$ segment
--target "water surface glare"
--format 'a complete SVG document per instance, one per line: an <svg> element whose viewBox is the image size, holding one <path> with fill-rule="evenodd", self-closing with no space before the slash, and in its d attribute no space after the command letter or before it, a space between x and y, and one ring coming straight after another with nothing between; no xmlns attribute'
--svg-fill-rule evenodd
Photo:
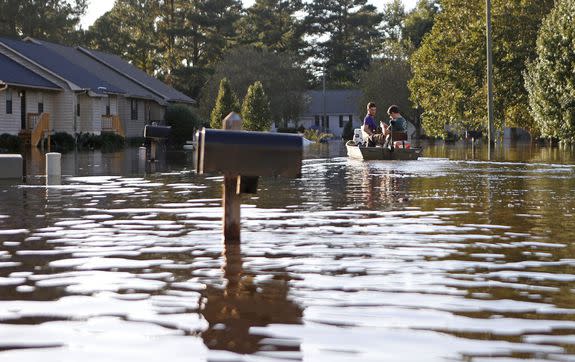
<svg viewBox="0 0 575 362"><path fill-rule="evenodd" d="M306 156L301 179L261 179L257 195L243 195L241 247L221 245L221 177L197 176L185 162L152 173L115 154L97 156L101 168L92 175L86 173L95 156L77 156L60 184L45 185L43 178L32 178L24 184L3 183L0 188L0 361L44 361L197 361L575 361L575 157L533 155L528 161L502 156L490 161L482 157L469 157L465 150L436 147L416 162L359 162L332 152ZM134 167L123 173L112 167L123 162Z"/></svg>

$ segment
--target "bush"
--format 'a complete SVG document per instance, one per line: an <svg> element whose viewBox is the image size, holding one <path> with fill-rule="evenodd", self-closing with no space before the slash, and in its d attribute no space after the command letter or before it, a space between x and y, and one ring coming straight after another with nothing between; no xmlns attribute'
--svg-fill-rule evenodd
<svg viewBox="0 0 575 362"><path fill-rule="evenodd" d="M58 132L50 137L51 149L61 152L68 152L74 150L76 145L75 140L73 136L67 133L63 132Z"/></svg>
<svg viewBox="0 0 575 362"><path fill-rule="evenodd" d="M351 120L347 122L343 130L342 137L345 141L348 141L353 139L354 133L352 122Z"/></svg>
<svg viewBox="0 0 575 362"><path fill-rule="evenodd" d="M183 105L173 105L168 107L165 116L165 120L166 124L172 127L170 139L171 143L176 146L182 146L187 140L191 140L193 138L195 130L200 126L200 122L190 107Z"/></svg>
<svg viewBox="0 0 575 362"><path fill-rule="evenodd" d="M87 150L100 149L102 146L102 141L101 137L91 133L81 133L77 135L76 143L79 150Z"/></svg>
<svg viewBox="0 0 575 362"><path fill-rule="evenodd" d="M22 144L20 138L17 136L4 133L0 135L0 150L3 152L12 152L19 151L21 147Z"/></svg>
<svg viewBox="0 0 575 362"><path fill-rule="evenodd" d="M294 134L299 132L298 128L286 127L282 127L284 128L278 128L277 131L279 133L294 133Z"/></svg>
<svg viewBox="0 0 575 362"><path fill-rule="evenodd" d="M328 133L323 133L318 130L313 129L309 129L304 131L304 137L309 140L318 143L324 143L328 141L329 139L333 137L333 135Z"/></svg>
<svg viewBox="0 0 575 362"><path fill-rule="evenodd" d="M126 142L124 137L113 133L106 132L101 134L100 139L101 137L102 151L114 151L119 150L124 148Z"/></svg>
<svg viewBox="0 0 575 362"><path fill-rule="evenodd" d="M269 100L264 90L261 82L257 81L249 87L245 98L242 105L242 109L243 129L254 131L269 131L272 123L271 119L272 117Z"/></svg>

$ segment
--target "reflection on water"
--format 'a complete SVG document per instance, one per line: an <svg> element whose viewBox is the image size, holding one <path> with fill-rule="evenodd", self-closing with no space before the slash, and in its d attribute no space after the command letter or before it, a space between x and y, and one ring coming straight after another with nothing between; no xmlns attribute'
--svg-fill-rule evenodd
<svg viewBox="0 0 575 362"><path fill-rule="evenodd" d="M116 361L120 360L229 361L301 360L322 361L509 361L522 359L567 361L575 359L575 250L571 244L575 237L575 156L573 151L523 145L486 150L484 146L427 144L423 159L407 162L349 161L340 142L306 148L301 179L262 179L258 194L245 196L242 212L242 246L224 248L221 242L221 178L194 175L191 154L171 153L153 164L140 162L136 149L112 154L82 153L63 155L63 177L59 180L45 180L42 153L28 155L26 183L3 182L0 186L0 361Z"/></svg>

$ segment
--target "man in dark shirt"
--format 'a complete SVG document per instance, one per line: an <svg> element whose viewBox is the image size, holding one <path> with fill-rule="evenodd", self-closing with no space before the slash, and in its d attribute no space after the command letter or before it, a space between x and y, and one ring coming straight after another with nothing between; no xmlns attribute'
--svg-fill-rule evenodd
<svg viewBox="0 0 575 362"><path fill-rule="evenodd" d="M367 114L364 119L362 130L363 139L367 141L369 147L373 147L382 141L382 135L377 133L377 124L375 119L376 111L376 104L370 101L367 105Z"/></svg>

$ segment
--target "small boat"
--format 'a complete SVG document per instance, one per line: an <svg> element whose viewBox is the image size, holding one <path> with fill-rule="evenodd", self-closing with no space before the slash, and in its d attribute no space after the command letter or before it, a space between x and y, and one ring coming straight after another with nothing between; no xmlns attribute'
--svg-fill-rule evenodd
<svg viewBox="0 0 575 362"><path fill-rule="evenodd" d="M391 148L379 146L373 147L369 147L365 146L361 143L357 143L351 140L346 143L347 153L348 157L353 158L367 160L417 160L421 154L423 149L419 147L407 148L396 148L398 147Z"/></svg>

